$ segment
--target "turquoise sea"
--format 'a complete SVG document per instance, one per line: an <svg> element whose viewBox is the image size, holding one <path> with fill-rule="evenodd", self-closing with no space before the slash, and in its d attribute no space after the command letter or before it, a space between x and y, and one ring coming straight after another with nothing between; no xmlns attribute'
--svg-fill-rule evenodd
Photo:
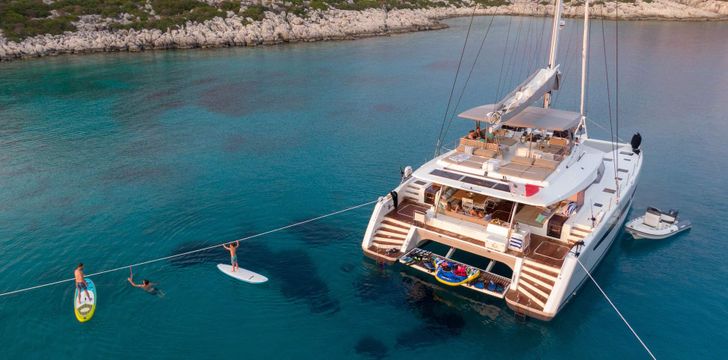
<svg viewBox="0 0 728 360"><path fill-rule="evenodd" d="M376 199L398 184L400 165L419 165L432 156L469 19L451 19L449 29L362 40L268 47L65 56L0 64L0 292L71 277L76 263L83 261L89 273L232 240ZM166 295L158 298L128 286L126 270L95 277L99 306L90 323L78 324L72 310L73 284L67 283L0 298L0 357L5 359L262 358L487 359L646 358L646 353L590 282L553 322L518 321L502 302L420 281L399 267L381 267L362 256L360 244L372 207L367 207L242 243L240 265L270 277L270 282L256 287L224 277L214 266L229 259L223 248L133 269L137 280L147 278L160 284ZM643 133L645 162L632 216L649 206L676 207L695 225L692 231L664 241L636 241L622 233L594 276L659 359L728 358L728 303L726 243L728 140L728 27L722 23L623 22L619 24L620 137L627 139L636 131ZM501 94L526 77L528 69L544 63L549 20L538 18L496 18L458 110L495 101L500 77ZM561 55L565 80L555 106L578 111L580 23L569 19L562 35ZM601 27L597 20L592 30L589 110L594 123L609 127ZM467 75L490 17L477 18L460 75ZM611 91L615 91L614 22L605 22ZM472 124L455 119L447 139L451 141ZM518 35L520 50L503 60L507 35L513 43ZM589 135L609 139L609 131L592 124Z"/></svg>

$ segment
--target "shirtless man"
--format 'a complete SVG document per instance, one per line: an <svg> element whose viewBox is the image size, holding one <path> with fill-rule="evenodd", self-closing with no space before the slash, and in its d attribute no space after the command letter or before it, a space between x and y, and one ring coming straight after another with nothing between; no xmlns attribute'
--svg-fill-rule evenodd
<svg viewBox="0 0 728 360"><path fill-rule="evenodd" d="M224 248L230 252L231 259L232 271L234 272L238 269L238 265L236 252L239 245L239 241L237 239L234 244L232 243L229 245L223 245Z"/></svg>
<svg viewBox="0 0 728 360"><path fill-rule="evenodd" d="M78 295L78 302L82 301L81 300L81 292L84 290L88 301L92 299L87 289L87 284L84 278L84 274L83 270L84 266L83 263L79 263L79 264L75 270L74 273L76 288L79 290Z"/></svg>
<svg viewBox="0 0 728 360"><path fill-rule="evenodd" d="M156 283L152 283L148 280L145 279L139 284L134 283L133 278L133 277L129 276L128 281L131 285L135 287L140 288L151 294L156 295L160 295L160 290L155 287Z"/></svg>

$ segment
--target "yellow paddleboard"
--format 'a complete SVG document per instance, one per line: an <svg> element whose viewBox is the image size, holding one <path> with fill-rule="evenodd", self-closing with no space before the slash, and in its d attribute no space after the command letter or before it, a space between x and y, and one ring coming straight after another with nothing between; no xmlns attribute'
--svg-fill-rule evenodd
<svg viewBox="0 0 728 360"><path fill-rule="evenodd" d="M86 322L91 319L95 312L97 300L97 294L94 283L89 279L85 277L88 293L92 296L89 299L85 291L80 291L77 287L74 296L74 312L79 322ZM80 292L80 298L78 297Z"/></svg>

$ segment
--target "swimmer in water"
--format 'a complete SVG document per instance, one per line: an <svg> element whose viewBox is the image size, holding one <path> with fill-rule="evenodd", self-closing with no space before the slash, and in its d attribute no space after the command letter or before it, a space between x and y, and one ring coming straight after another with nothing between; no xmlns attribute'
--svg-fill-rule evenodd
<svg viewBox="0 0 728 360"><path fill-rule="evenodd" d="M136 284L133 280L133 275L127 279L129 283L133 286L137 288L140 288L153 295L163 296L164 294L161 290L155 287L156 283L153 283L146 279L142 280L142 282L138 284Z"/></svg>

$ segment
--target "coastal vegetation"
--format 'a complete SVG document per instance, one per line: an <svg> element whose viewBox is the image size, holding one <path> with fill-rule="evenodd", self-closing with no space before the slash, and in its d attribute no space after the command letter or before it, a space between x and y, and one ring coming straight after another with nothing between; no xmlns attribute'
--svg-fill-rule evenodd
<svg viewBox="0 0 728 360"><path fill-rule="evenodd" d="M347 10L363 10L372 8L395 9L416 9L451 6L467 6L473 3L468 0L288 0L280 2L266 2L267 7L258 2L235 0L213 1L189 0L4 0L0 2L0 30L8 40L19 41L25 38L43 34L60 34L66 31L76 31L81 20L94 22L98 27L110 30L127 29L157 29L164 30L181 26L189 22L202 22L217 17L225 18L230 12L253 21L259 21L265 18L265 11L277 13L288 13L307 18L309 11L334 9ZM510 0L473 0L478 4L485 7L507 5Z"/></svg>
<svg viewBox="0 0 728 360"><path fill-rule="evenodd" d="M439 20L450 17L493 14L512 15L541 15L549 13L552 0L190 0L0 0L0 61L73 53L128 51L206 47L255 46L289 42L335 40L416 31L446 28ZM593 16L610 19L618 18L632 20L653 19L707 21L728 20L728 0L592 0ZM564 0L565 17L580 17L583 0Z"/></svg>

